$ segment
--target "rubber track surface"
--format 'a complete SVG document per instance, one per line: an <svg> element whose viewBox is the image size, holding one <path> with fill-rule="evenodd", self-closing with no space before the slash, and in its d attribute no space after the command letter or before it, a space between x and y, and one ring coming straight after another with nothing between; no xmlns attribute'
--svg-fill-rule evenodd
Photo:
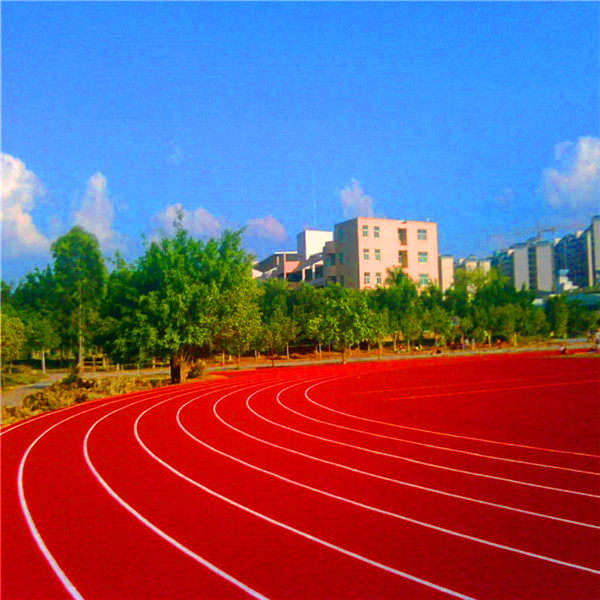
<svg viewBox="0 0 600 600"><path fill-rule="evenodd" d="M231 374L219 380L104 399L37 417L2 431L2 600L28 598L144 599L149 598L526 598L595 599L600 597L600 532L599 361L592 357L565 358L537 353L484 357L452 357L275 369Z"/></svg>

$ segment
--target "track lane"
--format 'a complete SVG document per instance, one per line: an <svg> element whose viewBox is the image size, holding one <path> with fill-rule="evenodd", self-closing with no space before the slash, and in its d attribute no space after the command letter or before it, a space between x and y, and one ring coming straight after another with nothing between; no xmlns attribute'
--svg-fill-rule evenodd
<svg viewBox="0 0 600 600"><path fill-rule="evenodd" d="M369 451L378 452L385 456L396 457L400 460L415 460L444 468L450 468L500 477L527 484L535 484L581 494L589 494L600 498L600 473L578 470L541 463L503 458L488 454L478 453L414 441L339 424L326 419L315 417L310 405L305 402L307 392L302 396L290 396L290 401L284 402L282 398L278 398L278 405L292 415L279 412L277 422L282 425L287 424L296 429L348 444Z"/></svg>
<svg viewBox="0 0 600 600"><path fill-rule="evenodd" d="M381 588L380 596L439 597L439 590L427 588L382 567L388 567L406 575L432 576L425 580L478 597L506 597L507 590L511 596L541 598L540 594L562 594L561 597L594 598L600 590L597 575L588 578L565 574L558 565L544 571L533 567L522 556L514 565L500 556L439 539L389 521L394 515L378 514L368 507L347 502L372 501L374 507L422 511L424 518L476 527L502 537L507 529L509 538L519 539L518 528L524 531L520 539L526 543L536 544L536 536L556 539L557 554L598 567L598 555L592 550L600 545L580 533L583 527L567 523L551 523L524 515L506 518L501 508L486 507L484 512L462 507L466 502L446 498L438 507L421 497L407 493L396 484L345 471L271 447L266 451L264 442L247 440L228 429L210 410L210 402L194 401L180 413L184 426L197 427L202 439L231 452L232 457L210 462L207 453L198 454L197 442L188 447L176 418L184 400L168 397L163 406L162 400L147 404L148 413L143 402L104 419L89 434L90 459L98 462L99 470L146 518L154 518L174 535L174 539L189 542L189 548L203 550L220 565L229 566L235 575L247 575L266 596L307 597L306 589L314 591L313 597L332 597L332 590L338 597L373 597L373 592ZM156 578L162 579L157 590L145 573L138 573L137 556L127 565L127 552L117 553L126 563L117 565L115 580L106 585L118 590L110 597L126 597L134 589L112 586L119 582L119 571L125 567L137 573L139 590L150 590L144 597L158 596L161 589L169 597L196 597L199 589L208 593L204 597L232 597L231 587L215 583L206 572L196 578L193 592L191 583L179 582L177 575L185 555L180 550L164 562L150 560L147 564L159 564L163 569ZM198 476L203 485L214 482L230 502L224 502L236 510L226 512L223 501L207 502L204 490L172 473L183 484L180 487L164 474L169 470L160 463L151 468L140 458L140 441L157 451L160 461L165 457L181 468L181 475ZM358 379L373 383L372 377L389 378L389 373L396 369L384 365L354 365L351 368L303 369L302 377L340 373L349 376L349 384L355 386ZM220 404L232 424L257 428L255 417L245 409L244 393L234 393ZM62 426L45 435L30 456L43 471L51 466L39 460L38 449L47 455L64 456L53 449L61 437L56 434ZM276 394L264 391L256 395L257 406L266 416L280 416L271 410L284 410L277 404ZM291 443L311 455L324 449L286 431L282 444ZM304 395L292 391L281 395L285 403L303 412L310 403ZM68 503L61 511L57 505L55 516L69 528L75 517L77 534L81 522ZM121 533L102 531L101 527L83 534L91 540L97 535L101 545L108 547L101 535L115 535L112 544ZM277 382L273 392L282 387L293 371L285 369L286 375L271 373L266 383ZM288 538L264 526L268 519L280 518L279 528L287 531ZM57 473L66 483L75 481L74 493L85 488L77 476L69 478L65 473ZM68 437L77 436L82 444L84 430L67 426L64 432ZM248 509L262 511L261 527L248 518ZM388 416L372 406L362 414L384 420ZM336 546L381 565L367 564L348 554L341 556ZM255 471L265 465L288 480ZM315 490L304 488L301 494L294 480L315 484ZM70 563L79 567L88 563L85 552ZM293 531L294 527L308 535L322 536L320 544ZM332 452L352 462L359 458L351 452ZM239 518L240 507L231 506L230 500L246 506L246 518ZM3 441L12 436L19 442L18 430L3 432ZM142 438L135 440L133 425L137 420ZM246 464L237 463L239 471L225 465L241 458ZM339 496L326 498L317 484ZM235 377L236 383L250 382L250 375ZM543 503L536 491L536 497L518 501ZM303 587L303 575L314 580L308 588ZM217 387L212 397L213 406L218 396L224 395ZM339 400L339 409L348 410L348 404ZM263 434L264 423L259 424L258 434ZM126 545L133 553L137 543ZM339 394L345 389L338 384L335 390ZM138 543L147 548L142 534ZM24 489L32 491L26 479ZM55 597L64 597L64 588ZM123 506L113 502L113 510ZM102 520L104 508L97 513ZM173 517L173 507L180 513ZM80 548L78 539L72 545ZM267 373L255 374L260 379Z"/></svg>
<svg viewBox="0 0 600 600"><path fill-rule="evenodd" d="M301 515L296 514L286 517L288 518L300 519L300 524L305 523L305 529L307 523L314 527L318 527L318 531L326 531L330 535L344 538L346 541L346 546L351 543L350 539L364 548L369 548L371 552L384 552L389 551L389 548L384 549L372 547L365 538L361 538L361 533L371 532L376 539L410 539L410 536L405 529L403 534L399 532L397 523L391 524L389 522L383 525L380 521L376 527L373 523L379 520L378 518L370 518L365 520L364 513L360 517L361 510L356 515L348 507L342 508L338 506L330 510L326 510L326 515L322 514L323 508L319 511L316 507L320 506L322 507L327 503L321 497L317 500L312 498L316 510L308 510L309 517L300 511ZM306 508L312 506L310 499L297 490L291 494L285 494L285 485L278 494L269 493L269 498L263 499L264 504L260 510L273 510L273 497L285 496L289 498L288 503L294 502L298 501L298 496L302 497L300 505ZM442 568L443 560L438 555L437 559L432 552L425 560L426 564L415 565L413 561L419 562L415 557L411 557L413 569L409 572L415 572L413 568L431 568L432 561L436 565L434 570L430 571L430 575L437 569ZM470 560L474 560L478 564L482 564L474 558L478 555L478 550L473 551L473 549L467 550L463 547L456 560L460 562L462 567L458 570L465 574L464 569L470 570L466 557L470 555ZM352 532L344 531L344 527L340 527L340 523L336 520L336 516L341 513L347 515L348 512L352 513L352 522L356 524L356 528L352 528ZM446 548L447 552L455 544L455 540L447 541L445 539L443 543L429 539L430 543L427 547L436 548ZM265 489L265 486L273 487L266 481L262 481L251 486L251 490L260 489ZM248 475L243 476L241 471L239 477L231 478L234 482L243 477L247 485ZM597 582L597 577L592 576L587 585L594 586ZM563 586L566 593L568 587L573 585L573 581L569 579L567 584ZM200 420L203 424L207 422L207 415L205 413ZM540 592L539 587L536 592L529 597L539 597ZM395 556L394 560L408 560L405 556L401 557ZM177 461L177 457L171 454L170 461ZM503 580L508 572L516 572L511 568L504 574ZM161 422L170 421L170 419L161 418ZM549 569L541 569L540 575ZM578 594L582 591L583 588L578 588ZM361 521L365 522L364 526L360 525ZM558 581L554 581L554 585L558 585ZM358 543L357 537L362 539ZM531 568L527 570L531 575ZM235 483L230 483L231 486L235 486ZM440 552L445 555L444 549ZM255 499L258 503L261 499ZM426 537L431 532L427 532ZM491 558L487 556L488 561ZM366 537L370 537L367 533ZM462 563L465 559L465 564ZM534 567L533 572L536 572ZM498 585L498 580L495 585ZM332 527L332 520L334 522ZM168 451L168 449L163 450ZM339 545L344 546L344 544Z"/></svg>
<svg viewBox="0 0 600 600"><path fill-rule="evenodd" d="M275 457L268 462L268 452L262 452L260 463L262 467L280 475L286 471L279 466L290 464L294 471L296 480L318 486L330 492L329 482L346 478L346 496L382 509L391 510L430 522L439 526L451 527L457 520L457 515L464 515L469 526L465 531L472 533L477 530L484 535L489 532L490 513L479 525L475 516L480 515L479 510L491 508L496 529L504 534L502 542L511 544L511 540L506 538L506 533L511 530L517 534L517 539L512 539L512 545L517 547L533 543L526 534L532 526L544 526L542 515L526 515L535 518L533 523L519 515L515 523L515 515L506 514L509 506L482 506L468 498L447 498L434 489L412 489L393 487L400 482L380 479L373 481L371 474L347 468L339 469L339 463L328 463L311 455L279 445L249 436L221 418L223 424L260 446L262 444L275 449ZM598 529L581 533L580 528L586 524L569 522L570 529L562 524L553 530L546 528L546 534L552 533L551 539L569 539L576 535L580 535L580 543L586 540L590 543L574 547L585 552L576 552L580 559L592 566L597 563L597 553L589 552L598 544ZM352 477L357 475L371 479L361 498L356 496L360 487ZM230 444L230 453L242 457L249 451L237 440ZM546 551L555 557L557 553L556 542L546 544ZM224 435L212 442L223 448ZM431 499L431 492L439 493L436 499ZM502 523L510 525L509 530L503 530ZM220 417L216 406L214 412ZM535 544L530 549L535 551ZM446 513L452 515L449 519Z"/></svg>
<svg viewBox="0 0 600 600"><path fill-rule="evenodd" d="M597 524L598 506L597 498L591 497L584 492L557 491L535 484L513 482L498 476L457 471L445 466L429 466L415 459L403 460L349 445L332 438L320 436L301 429L282 424L264 414L276 416L278 409L276 401L269 402L267 398L267 411L260 406L258 410L249 405L250 415L236 409L231 411L230 422L243 423L244 430L262 439L308 453L315 457L370 473L375 477L406 481L426 487L432 487L430 482L435 481L434 487L453 494L462 495L502 504L590 524Z"/></svg>
<svg viewBox="0 0 600 600"><path fill-rule="evenodd" d="M399 593L414 597L439 597L439 591L428 589L379 569L373 574L373 566L336 552L296 533L264 520L207 491L225 485L235 485L245 494L262 494L267 502L273 500L268 489L251 489L243 479L223 468L221 459L210 452L198 453L198 445L190 441L190 448L180 439L175 447L171 441L176 438L173 431L165 432L164 427L173 425L173 420L164 413L173 411L176 404L167 402L140 415L139 435L141 443L136 444L125 434L136 414L126 415L128 423L122 435L108 434L120 440L119 453L127 455L144 469L144 481L148 481L147 487L142 489L117 470L101 451L96 452L99 471L120 495L133 503L137 510L186 546L207 556L240 579L269 596L282 597L364 597L371 594L381 597L397 597ZM173 455L189 469L194 469L203 486L190 486L190 482L172 473L150 455L142 456L143 444L160 445L164 454ZM99 444L106 437L108 428L123 429L123 419L105 420L97 431ZM176 515L163 509L182 497L186 499ZM340 573L352 573L352 579L331 577L338 569ZM152 415L158 415L145 430L145 424ZM199 519L197 515L206 515L210 518Z"/></svg>

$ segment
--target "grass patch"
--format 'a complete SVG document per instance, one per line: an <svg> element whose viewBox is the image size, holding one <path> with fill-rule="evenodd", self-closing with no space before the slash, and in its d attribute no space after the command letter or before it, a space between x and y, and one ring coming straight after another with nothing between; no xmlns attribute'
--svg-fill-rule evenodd
<svg viewBox="0 0 600 600"><path fill-rule="evenodd" d="M47 375L38 370L23 366L20 366L16 368L14 373L2 372L0 376L0 383L2 390L8 390L20 386L32 384L47 378Z"/></svg>

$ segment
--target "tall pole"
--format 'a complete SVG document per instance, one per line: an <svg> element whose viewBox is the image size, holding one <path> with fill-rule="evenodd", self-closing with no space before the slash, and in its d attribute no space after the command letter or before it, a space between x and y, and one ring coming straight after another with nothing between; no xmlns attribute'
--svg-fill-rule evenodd
<svg viewBox="0 0 600 600"><path fill-rule="evenodd" d="M312 170L312 192L313 200L314 218L315 228L317 228L318 227L317 218L316 195L315 190L315 176L314 167Z"/></svg>

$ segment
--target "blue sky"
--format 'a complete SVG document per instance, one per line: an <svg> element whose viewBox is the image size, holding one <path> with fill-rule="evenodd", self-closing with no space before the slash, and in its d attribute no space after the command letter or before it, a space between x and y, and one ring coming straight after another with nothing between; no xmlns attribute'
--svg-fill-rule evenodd
<svg viewBox="0 0 600 600"><path fill-rule="evenodd" d="M307 226L327 229L343 219L371 210L375 216L438 221L440 253L486 256L502 245L527 238L539 223L565 232L589 224L590 214L599 212L600 124L598 3L117 3L2 3L3 278L15 280L34 266L47 265L51 241L77 223L96 233L107 256L119 248L129 260L141 253L141 238L169 228L178 205L184 210L186 226L196 235L216 235L225 228L248 226L245 245L261 258L275 249L295 249L295 234Z"/></svg>

